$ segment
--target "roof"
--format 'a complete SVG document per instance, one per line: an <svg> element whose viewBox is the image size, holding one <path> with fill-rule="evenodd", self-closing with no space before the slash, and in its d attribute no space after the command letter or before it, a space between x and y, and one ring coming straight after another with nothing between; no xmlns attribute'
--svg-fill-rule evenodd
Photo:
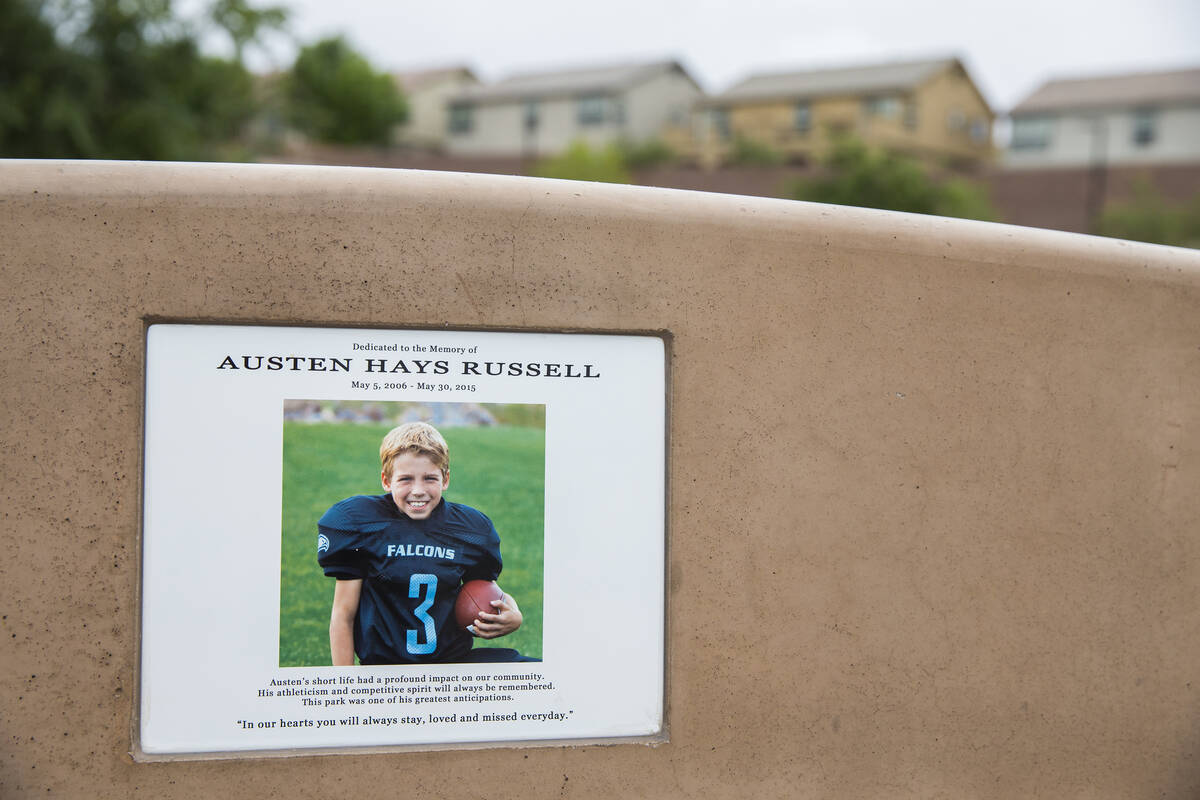
<svg viewBox="0 0 1200 800"><path fill-rule="evenodd" d="M416 91L435 84L443 80L455 78L466 78L476 81L476 77L470 68L465 66L451 66L439 68L402 71L393 73L393 77L404 90L408 92Z"/></svg>
<svg viewBox="0 0 1200 800"><path fill-rule="evenodd" d="M936 59L781 73L752 75L726 91L710 99L710 103L720 103L759 100L791 99L835 95L861 95L913 89L937 73L961 65L957 58Z"/></svg>
<svg viewBox="0 0 1200 800"><path fill-rule="evenodd" d="M547 71L514 75L491 84L469 87L455 97L455 101L496 102L588 94L610 94L628 89L666 72L677 71L694 84L694 80L676 60L627 64L557 71Z"/></svg>
<svg viewBox="0 0 1200 800"><path fill-rule="evenodd" d="M1171 71L1125 74L1086 78L1050 80L1011 110L1013 114L1047 111L1116 106L1137 106L1177 102L1200 102L1200 68Z"/></svg>

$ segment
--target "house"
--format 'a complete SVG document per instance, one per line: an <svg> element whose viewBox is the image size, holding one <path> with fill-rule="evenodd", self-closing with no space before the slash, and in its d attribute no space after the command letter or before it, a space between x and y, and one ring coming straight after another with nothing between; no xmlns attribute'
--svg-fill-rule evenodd
<svg viewBox="0 0 1200 800"><path fill-rule="evenodd" d="M659 137L671 125L686 129L691 108L703 91L677 61L657 62L517 75L492 84L469 87L448 99L447 152L457 155L539 157L560 152L577 139L597 147L618 141L643 142Z"/></svg>
<svg viewBox="0 0 1200 800"><path fill-rule="evenodd" d="M393 78L404 93L408 104L409 114L407 121L396 130L396 141L401 144L424 148L437 149L444 146L448 124L447 115L447 102L448 98L480 83L474 73L466 66L452 67L393 73Z"/></svg>
<svg viewBox="0 0 1200 800"><path fill-rule="evenodd" d="M1200 69L1117 75L1088 78L1050 80L1011 110L1012 136L1005 159L1006 167L1017 169L1050 167L1123 166L1200 162Z"/></svg>
<svg viewBox="0 0 1200 800"><path fill-rule="evenodd" d="M736 159L739 146L749 143L772 150L791 163L807 163L822 158L838 135L852 135L871 145L951 163L977 164L991 159L991 135L994 113L958 58L944 58L750 76L723 93L705 100L697 117L696 136L699 160L710 165Z"/></svg>

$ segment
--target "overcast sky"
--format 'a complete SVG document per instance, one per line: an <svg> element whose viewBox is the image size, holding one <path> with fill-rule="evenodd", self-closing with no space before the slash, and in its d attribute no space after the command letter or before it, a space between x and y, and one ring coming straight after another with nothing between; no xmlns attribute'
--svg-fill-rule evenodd
<svg viewBox="0 0 1200 800"><path fill-rule="evenodd" d="M1200 66L1200 0L871 0L848 0L844 3L770 0L603 0L591 3L538 0L434 2L408 3L397 0L272 0L292 9L292 32L302 43L335 33L342 33L378 67L388 70L466 64L487 81L517 72L638 60L679 59L707 92L720 92L752 72L952 55L960 55L990 104L998 111L1007 110L1048 78ZM287 67L293 52L278 48L274 66Z"/></svg>

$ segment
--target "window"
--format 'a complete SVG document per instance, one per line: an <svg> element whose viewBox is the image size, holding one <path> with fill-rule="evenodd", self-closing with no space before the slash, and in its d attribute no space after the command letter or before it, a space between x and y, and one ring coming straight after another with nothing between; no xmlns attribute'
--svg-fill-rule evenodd
<svg viewBox="0 0 1200 800"><path fill-rule="evenodd" d="M600 95L590 95L579 98L578 102L577 117L579 125L599 125L605 122L606 115L607 99Z"/></svg>
<svg viewBox="0 0 1200 800"><path fill-rule="evenodd" d="M1135 146L1144 147L1151 145L1157 137L1157 115L1153 109L1136 109L1133 116L1132 139Z"/></svg>
<svg viewBox="0 0 1200 800"><path fill-rule="evenodd" d="M980 145L986 143L989 137L989 127L986 120L982 118L971 118L969 128L971 141L975 144Z"/></svg>
<svg viewBox="0 0 1200 800"><path fill-rule="evenodd" d="M892 118L899 116L900 112L900 102L898 98L893 96L870 96L863 99L863 105L864 111L867 116L874 116Z"/></svg>
<svg viewBox="0 0 1200 800"><path fill-rule="evenodd" d="M539 124L539 103L535 100L525 101L523 113L523 122L525 131L533 131L537 129Z"/></svg>
<svg viewBox="0 0 1200 800"><path fill-rule="evenodd" d="M802 134L808 133L811 129L812 125L811 105L805 101L800 101L795 105L794 112L794 127L796 131Z"/></svg>
<svg viewBox="0 0 1200 800"><path fill-rule="evenodd" d="M469 133L473 127L473 114L474 108L472 104L466 103L456 103L450 105L449 110L448 130L452 134L462 134Z"/></svg>
<svg viewBox="0 0 1200 800"><path fill-rule="evenodd" d="M946 122L948 131L955 132L964 130L967 125L966 115L960 109L952 108L947 114Z"/></svg>
<svg viewBox="0 0 1200 800"><path fill-rule="evenodd" d="M727 108L712 108L709 113L709 119L711 128L719 139L723 140L727 140L731 138L731 127L729 111Z"/></svg>
<svg viewBox="0 0 1200 800"><path fill-rule="evenodd" d="M1014 117L1012 121L1012 133L1010 145L1012 150L1041 150L1047 148L1050 144L1053 131L1053 118L1046 116L1028 116L1024 117Z"/></svg>

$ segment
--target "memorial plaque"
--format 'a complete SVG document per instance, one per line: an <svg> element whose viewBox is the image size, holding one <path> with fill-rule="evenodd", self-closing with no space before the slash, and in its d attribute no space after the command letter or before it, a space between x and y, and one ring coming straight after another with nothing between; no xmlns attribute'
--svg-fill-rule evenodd
<svg viewBox="0 0 1200 800"><path fill-rule="evenodd" d="M148 328L140 744L145 755L349 747L657 737L663 726L664 619L665 355L661 337L637 336L159 324ZM399 488L411 476L380 467L380 442L390 429L412 422L425 422L444 437L450 453L444 482L437 466L432 499L418 471L403 500ZM460 634L450 612L462 578L496 579L521 618L518 629L493 639ZM360 592L354 630L356 658L352 666L331 666L331 606L337 577Z"/></svg>

